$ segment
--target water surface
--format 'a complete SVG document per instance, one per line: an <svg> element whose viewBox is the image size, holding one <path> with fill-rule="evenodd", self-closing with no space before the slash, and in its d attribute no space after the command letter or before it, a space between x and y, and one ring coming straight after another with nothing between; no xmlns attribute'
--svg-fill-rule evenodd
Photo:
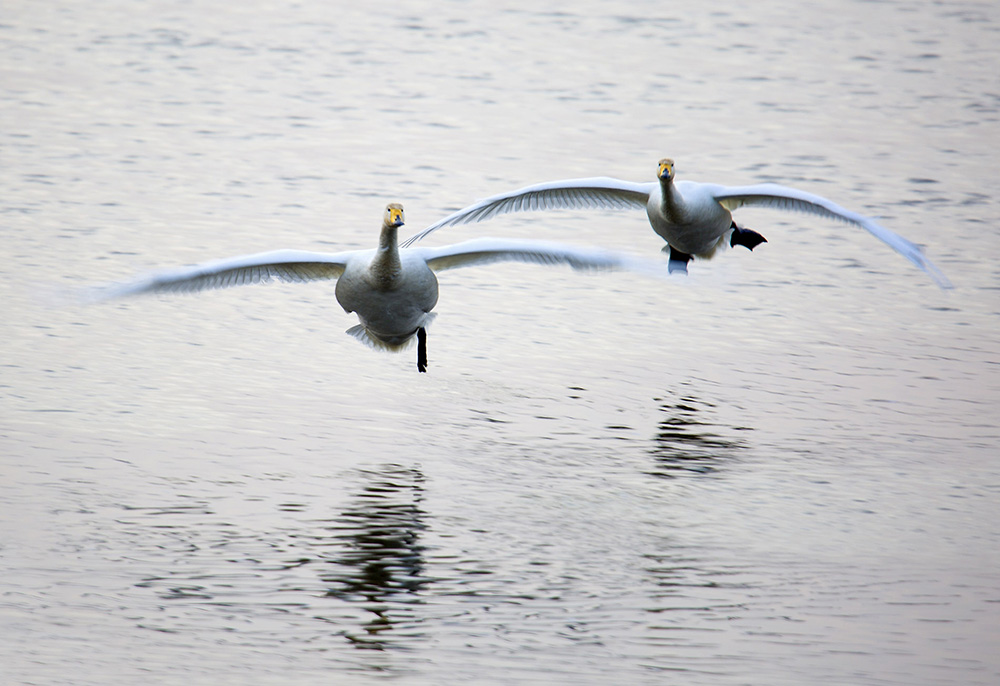
<svg viewBox="0 0 1000 686"><path fill-rule="evenodd" d="M392 9L307 2L290 6L106 2L13 4L0 19L3 352L0 429L0 674L6 684L414 683L995 684L1000 678L1000 551L998 209L993 187L1000 134L996 80L999 10L989 3L839 3L682 6L580 2L551 9L508 3L402 3ZM602 175L645 181L664 155L675 157L681 178L739 184L767 180L802 187L869 214L923 246L957 286L949 293L862 231L810 217L751 209L738 215L770 240L751 254L735 249L672 280L510 265L443 273L427 375L415 373L413 352L377 355L342 333L353 324L324 284L264 287L82 307L50 307L53 291L200 260L284 247L336 250L373 246L384 204L403 201L412 231L480 197L541 180ZM639 213L554 212L441 231L429 239L441 244L480 235L543 237L657 256L662 244Z"/></svg>

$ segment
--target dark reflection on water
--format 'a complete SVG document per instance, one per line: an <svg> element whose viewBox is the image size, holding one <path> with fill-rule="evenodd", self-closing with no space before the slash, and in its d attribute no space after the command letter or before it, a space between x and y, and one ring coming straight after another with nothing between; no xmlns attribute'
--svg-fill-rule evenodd
<svg viewBox="0 0 1000 686"><path fill-rule="evenodd" d="M420 470L392 463L356 472L358 482L344 510L319 519L285 517L265 520L271 526L235 525L201 502L145 508L127 507L132 517L120 519L142 531L159 533L153 555L158 573L145 576L136 586L153 590L161 600L171 601L157 616L140 619L140 627L173 632L188 630L197 618L206 617L195 609L215 608L217 621L227 624L232 616L252 616L260 613L301 614L324 623L354 646L371 649L402 648L412 639L421 637L416 612L424 602L419 593L430 581L424 576L425 548L420 541L427 516L420 506L424 491L424 477ZM306 504L285 502L276 505L283 515L299 515L308 509ZM168 516L171 523L159 523Z"/></svg>
<svg viewBox="0 0 1000 686"><path fill-rule="evenodd" d="M388 644L381 635L395 626L393 616L408 603L419 604L418 592L430 581L422 575L425 564L420 537L421 532L426 529L425 514L419 505L422 498L424 477L419 470L389 463L376 470L362 472L367 482L355 498L355 503L334 520L330 527L339 552L324 558L320 578L327 587L326 596L360 604L373 615L360 636L347 631L343 634L358 647L384 649Z"/></svg>
<svg viewBox="0 0 1000 686"><path fill-rule="evenodd" d="M723 464L734 458L737 452L745 445L742 439L725 436L728 432L749 431L749 427L729 427L711 422L706 415L715 405L684 393L673 398L656 399L660 404L659 410L662 416L653 439L654 445L651 451L655 460L655 467L650 473L655 476L672 478L686 474L708 474L716 472Z"/></svg>

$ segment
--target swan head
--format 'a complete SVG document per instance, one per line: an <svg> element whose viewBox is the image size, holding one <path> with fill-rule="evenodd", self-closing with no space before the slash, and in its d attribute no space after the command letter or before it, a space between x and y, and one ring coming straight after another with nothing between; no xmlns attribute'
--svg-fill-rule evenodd
<svg viewBox="0 0 1000 686"><path fill-rule="evenodd" d="M658 163L658 178L662 181L668 182L673 180L675 172L674 167L674 161L669 158L663 158Z"/></svg>
<svg viewBox="0 0 1000 686"><path fill-rule="evenodd" d="M399 227L404 225L405 221L403 208L401 204L397 203L390 203L386 206L384 218L384 225L388 227Z"/></svg>

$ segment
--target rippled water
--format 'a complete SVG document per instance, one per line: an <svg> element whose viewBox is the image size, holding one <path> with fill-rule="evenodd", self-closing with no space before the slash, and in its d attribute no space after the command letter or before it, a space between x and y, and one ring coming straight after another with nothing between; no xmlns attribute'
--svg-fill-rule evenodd
<svg viewBox="0 0 1000 686"><path fill-rule="evenodd" d="M293 4L111 1L15 3L0 12L0 208L3 365L0 372L0 679L6 684L414 683L995 684L1000 680L1000 550L998 208L993 189L1000 132L996 71L1000 9L989 3L767 3L690 6L580 2L547 8L510 3ZM676 158L680 177L736 184L767 180L805 188L870 215L922 245L957 286L948 293L864 232L810 217L751 209L738 214L770 242L692 265L690 277L660 282L630 274L584 275L521 264L444 273L426 375L415 373L413 354L375 354L342 333L353 324L324 285L262 287L88 307L51 307L54 292L150 269L281 247L333 250L372 246L385 202L403 201L413 231L476 198L541 180L598 175L646 181L662 155ZM439 231L438 244L481 235L538 236L656 256L662 244L639 213L552 212Z"/></svg>

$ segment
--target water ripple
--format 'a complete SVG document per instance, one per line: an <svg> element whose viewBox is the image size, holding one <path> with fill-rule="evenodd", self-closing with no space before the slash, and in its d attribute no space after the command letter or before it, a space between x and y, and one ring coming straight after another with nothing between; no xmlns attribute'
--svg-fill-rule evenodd
<svg viewBox="0 0 1000 686"><path fill-rule="evenodd" d="M726 463L734 459L745 444L744 439L725 435L751 429L742 426L730 427L713 423L706 415L715 406L688 394L672 400L660 400L659 411L661 415L653 440L654 446L649 450L655 459L655 467L651 474L662 477L671 478L686 474L710 474L718 471Z"/></svg>

